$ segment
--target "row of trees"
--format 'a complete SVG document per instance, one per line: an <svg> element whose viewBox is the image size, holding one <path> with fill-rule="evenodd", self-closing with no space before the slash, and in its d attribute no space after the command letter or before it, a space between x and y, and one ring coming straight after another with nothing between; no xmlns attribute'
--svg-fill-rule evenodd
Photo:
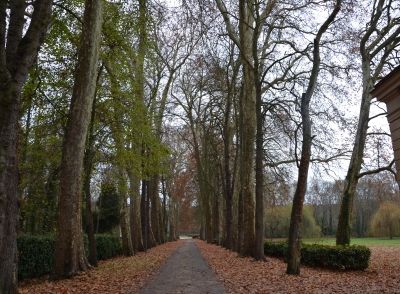
<svg viewBox="0 0 400 294"><path fill-rule="evenodd" d="M353 231L360 237L370 237L368 236L388 238L392 239L400 236L400 208L398 202L386 201L381 203L379 207L375 211L373 215L367 215L367 219L358 220L361 214L357 213L356 222L353 226ZM265 224L266 228L265 234L267 238L286 238L290 223L290 217L291 205L281 206L269 208L266 212L266 220ZM302 233L302 237L307 238L318 238L326 236L331 228L326 226L326 220L324 215L321 216L315 215L316 211L322 207L305 206L303 212ZM330 222L337 224L337 214L335 219L329 219Z"/></svg>
<svg viewBox="0 0 400 294"><path fill-rule="evenodd" d="M119 223L125 255L129 255L176 237L179 220L193 218L198 221L202 238L258 259L263 259L266 207L292 202L289 242L290 251L287 273L299 274L301 227L310 164L331 173L350 157L347 175L337 202L341 203L337 233L337 244L349 244L355 192L359 178L392 168L391 156L386 156L390 140L384 130L368 128L369 123L385 112L369 113L373 99L369 93L375 83L398 63L400 4L392 0L350 1L279 1L275 0L203 1L187 0L175 7L148 0L129 1L77 0L72 1L16 0L1 4L0 101L0 254L0 283L2 292L11 293L16 291L16 240L18 223L21 231L35 233L57 232L55 276L69 276L88 268L82 241L82 215L89 235L90 263L95 264L92 206L98 198L100 187L113 186L119 201ZM360 107L360 115L356 117L347 111L351 105ZM287 185L297 177L295 190Z"/></svg>
<svg viewBox="0 0 400 294"><path fill-rule="evenodd" d="M337 203L340 203L336 244L345 245L350 243L354 199L359 178L383 171L391 171L393 163L386 152L390 146L389 135L378 128L367 130L370 121L383 115L384 111L370 115L372 100L370 93L375 83L398 63L399 5L391 1L370 1L359 3L344 1L265 1L220 1L202 3L200 7L192 2L191 9L205 28L204 36L195 54L182 69L171 94L184 114L180 114L190 132L190 142L192 153L196 161L199 196L198 206L201 213L201 237L210 242L220 239L225 247L263 260L264 218L264 203L279 201L276 196L294 174L293 167L297 167L296 189L292 190L293 200L291 222L289 233L289 259L287 273L299 274L302 212L307 189L309 165L313 163L334 173L334 162L341 164L350 159L345 180ZM360 114L357 118L346 113L353 99L361 95ZM374 142L380 142L377 154L373 152Z"/></svg>
<svg viewBox="0 0 400 294"><path fill-rule="evenodd" d="M389 237L400 236L397 230L398 220L398 208L400 201L397 184L392 174L386 172L372 175L361 179L357 187L353 214L352 231L352 236L361 237L375 236L384 237ZM319 178L311 178L310 185L305 198L305 205L303 210L302 233L302 237L307 238L326 236L331 237L336 235L340 208L340 197L343 192L344 180L328 181L324 181ZM276 190L273 197L266 197L265 224L265 236L268 238L286 238L289 230L292 205L292 196L297 184L293 182L291 183L284 183L285 189ZM390 234L389 228L393 227L393 233Z"/></svg>
<svg viewBox="0 0 400 294"><path fill-rule="evenodd" d="M187 9L169 10L163 4L142 0L137 2L92 0L80 1L18 1L2 1L1 8L1 46L0 170L0 293L17 293L17 234L24 233L39 234L56 233L55 259L53 276L57 278L75 275L97 264L94 232L99 231L115 231L115 224L119 228L116 233L121 236L123 252L127 256L176 238L180 207L187 201L182 191L186 169L184 162L186 155L174 139L177 130L166 125L169 93L178 71L185 63L197 41L196 23L191 22ZM84 254L83 231L88 235L89 255Z"/></svg>
<svg viewBox="0 0 400 294"><path fill-rule="evenodd" d="M392 174L387 173L382 173L361 179L357 187L354 202L352 229L352 236L364 237L371 235L373 231L370 226L374 216L378 210L380 206L387 202L396 203L400 203L398 188ZM308 203L313 204L315 218L322 231L322 235L333 236L336 234L340 208L340 199L344 184L343 180L332 182L326 182L314 180L310 185L308 196Z"/></svg>

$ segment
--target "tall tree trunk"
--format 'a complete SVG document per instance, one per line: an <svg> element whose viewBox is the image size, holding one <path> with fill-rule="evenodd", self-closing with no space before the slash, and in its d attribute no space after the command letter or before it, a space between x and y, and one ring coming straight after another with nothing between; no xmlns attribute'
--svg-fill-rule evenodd
<svg viewBox="0 0 400 294"><path fill-rule="evenodd" d="M0 50L0 257L0 294L17 293L17 246L16 242L18 218L18 164L17 157L18 123L21 101L21 91L28 76L28 72L35 60L39 49L43 41L51 16L52 0L39 0L34 2L32 17L28 28L25 27L25 13L26 3L22 0L17 1L0 1L0 39L1 43ZM24 27L26 33L23 37Z"/></svg>
<svg viewBox="0 0 400 294"><path fill-rule="evenodd" d="M307 189L307 184L308 172L311 154L311 145L312 141L311 132L311 121L309 115L309 100L307 101L306 93L302 95L301 110L303 135L303 139L301 156L300 165L298 173L298 179L295 193L294 195L291 216L289 233L288 250L288 255L287 274L300 274L300 268L301 230L304 197Z"/></svg>
<svg viewBox="0 0 400 294"><path fill-rule="evenodd" d="M169 225L170 225L169 230L169 241L175 241L177 240L177 236L176 231L178 219L178 211L175 199L173 197L170 202L169 210L171 214L171 217Z"/></svg>
<svg viewBox="0 0 400 294"><path fill-rule="evenodd" d="M243 224L244 224L243 219L243 197L242 190L243 189L239 188L237 192L238 192L238 202L237 206L238 210L237 215L237 242L235 248L236 251L239 252L243 245L244 234L243 231L244 231ZM243 140L243 128L241 127L243 123L243 117L241 109L242 109L242 99L239 100L238 111L239 125L237 131L239 138L239 142L237 150L237 154L239 159L238 164L237 171L238 175L236 178L240 187L240 182L242 181L242 171L241 167L242 157L242 150L240 147L241 143ZM240 91L240 96L244 95L243 94L243 85Z"/></svg>
<svg viewBox="0 0 400 294"><path fill-rule="evenodd" d="M165 180L164 176L163 175L161 180L162 188L162 193L163 197L162 208L163 211L162 216L162 232L163 242L165 243L167 240L168 228L167 230L168 223L167 204L167 192Z"/></svg>
<svg viewBox="0 0 400 294"><path fill-rule="evenodd" d="M89 263L93 266L98 266L97 254L97 250L94 227L92 206L91 189L91 180L93 168L95 154L94 145L95 139L94 130L95 116L96 112L97 90L99 83L102 70L103 67L101 67L97 76L96 83L96 87L92 110L87 144L84 157L84 191L86 207L86 226L88 238L88 249L89 253L88 258Z"/></svg>
<svg viewBox="0 0 400 294"><path fill-rule="evenodd" d="M233 194L232 175L230 166L231 164L231 142L233 138L232 133L232 129L230 125L231 117L232 104L232 100L233 90L231 89L227 97L226 107L224 115L224 162L223 160L224 168L224 190L223 188L225 199L225 233L224 246L228 249L233 249ZM232 82L231 88L234 88L235 83ZM235 72L235 76L236 78L236 71Z"/></svg>
<svg viewBox="0 0 400 294"><path fill-rule="evenodd" d="M156 242L154 234L152 229L151 222L151 212L150 207L151 203L150 196L149 190L150 192L149 183L148 181L147 183L146 196L145 200L146 218L146 224L147 232L146 230L147 238L147 244L148 248L151 248L157 245Z"/></svg>
<svg viewBox="0 0 400 294"><path fill-rule="evenodd" d="M146 250L155 246L155 242L154 237L151 226L150 225L150 209L149 188L149 184L147 180L142 180L142 189L141 206L141 210L142 220L141 218L142 226L142 236L144 245L144 249L146 252Z"/></svg>
<svg viewBox="0 0 400 294"><path fill-rule="evenodd" d="M361 169L367 134L371 101L372 97L370 93L373 87L374 82L370 77L370 60L363 60L362 64L363 74L363 88L359 119L356 136L351 158L344 185L343 195L340 208L336 238L336 245L350 245L351 231L352 223L351 225L354 198L358 180L358 176Z"/></svg>
<svg viewBox="0 0 400 294"><path fill-rule="evenodd" d="M165 238L163 226L163 214L161 204L159 209L160 213L158 215L158 219L159 233L159 237L160 239L159 244L161 244L165 243Z"/></svg>
<svg viewBox="0 0 400 294"><path fill-rule="evenodd" d="M225 235L224 246L228 249L233 249L233 194L231 180L231 174L229 164L230 166L230 144L225 142L230 139L228 138L225 138L224 147L224 167L225 175L224 173L225 185L224 191L225 193Z"/></svg>
<svg viewBox="0 0 400 294"><path fill-rule="evenodd" d="M9 89L1 90L0 97L13 102L0 108L0 204L0 255L2 256L0 260L0 293L17 293L17 246L16 241L17 235L18 213L18 207L17 203L18 195L17 142L17 138L19 103L19 94L22 89L13 83L8 84Z"/></svg>
<svg viewBox="0 0 400 294"><path fill-rule="evenodd" d="M264 260L264 192L263 194L264 186L264 177L263 160L264 156L263 139L263 126L262 103L261 83L257 83L256 88L256 150L255 177L256 181L255 194L256 199L255 224L255 243L254 258L257 260ZM255 62L255 67L254 74L257 78L258 74L258 62Z"/></svg>
<svg viewBox="0 0 400 294"><path fill-rule="evenodd" d="M220 217L219 211L220 213L219 196L218 189L214 194L213 216L213 225L212 223L213 229L213 242L216 242L218 245L220 242Z"/></svg>
<svg viewBox="0 0 400 294"><path fill-rule="evenodd" d="M250 3L244 0L239 0L239 28L240 36L241 58L243 69L243 94L241 97L242 127L242 140L240 145L241 151L241 178L240 185L243 202L243 241L240 253L245 256L253 256L255 248L255 231L254 174L254 148L256 129L256 103L253 66L252 61L252 50L253 34L252 25L254 21L251 10Z"/></svg>
<svg viewBox="0 0 400 294"><path fill-rule="evenodd" d="M102 16L102 0L86 0L83 26L79 54L78 66L76 71L75 80L71 104L63 147L61 167L59 208L58 209L58 229L55 247L54 272L55 277L71 276L87 269L88 265L84 249L81 216L81 195L82 189L81 180L85 145L95 89L99 51Z"/></svg>
<svg viewBox="0 0 400 294"><path fill-rule="evenodd" d="M88 141L84 157L84 180L83 189L85 197L86 209L86 226L88 238L88 247L89 252L88 259L89 263L93 266L97 266L97 255L96 242L94 232L93 214L92 210L91 187L90 183L92 175L94 155L94 124L95 116L96 94L93 103L91 119L90 124L88 137ZM100 72L97 79L98 80Z"/></svg>
<svg viewBox="0 0 400 294"><path fill-rule="evenodd" d="M141 251L143 250L143 246L141 230L140 209L140 195L139 191L140 187L140 182L138 178L134 176L133 172L129 169L128 174L130 184L129 188L130 206L130 229L131 233L132 245L134 252Z"/></svg>
<svg viewBox="0 0 400 294"><path fill-rule="evenodd" d="M354 198L361 168L367 133L369 119L370 105L372 98L370 94L374 84L381 74L384 67L388 64L388 60L399 44L399 35L400 29L399 22L395 21L392 14L393 8L390 2L382 0L372 2L370 19L361 37L359 49L361 57L362 81L362 98L356 135L349 166L346 177L340 210L336 239L336 244L341 245L346 245L350 244L351 228L351 222ZM374 34L379 30L380 34Z"/></svg>
<svg viewBox="0 0 400 294"><path fill-rule="evenodd" d="M145 112L144 99L144 87L145 83L144 76L144 62L146 54L147 42L147 0L139 0L139 15L138 20L139 38L138 51L136 55L135 61L136 65L136 75L134 81L135 93L139 104ZM143 245L145 252L149 247L149 232L150 230L148 222L149 217L148 204L148 191L148 181L144 179L146 175L143 173L145 172L144 165L144 158L146 155L144 144L141 151L143 160L142 165L142 183L140 203L141 230Z"/></svg>
<svg viewBox="0 0 400 294"><path fill-rule="evenodd" d="M212 222L212 215L211 208L210 199L209 199L211 191L207 188L203 188L203 193L202 197L204 218L205 219L204 226L205 240L210 243L213 241ZM204 185L208 185L205 182Z"/></svg>
<svg viewBox="0 0 400 294"><path fill-rule="evenodd" d="M149 187L148 191L149 195L149 199L151 204L150 210L151 209L150 213L151 217L151 228L155 239L155 243L157 244L161 244L161 240L159 222L160 207L159 190L159 178L158 174L154 175L153 175L149 181Z"/></svg>
<svg viewBox="0 0 400 294"><path fill-rule="evenodd" d="M127 203L127 191L126 178L122 169L120 169L119 174L118 185L118 189L120 200L121 205L120 206L120 223L122 243L122 251L125 256L133 256L133 251L131 235L128 218L129 218L129 213Z"/></svg>
<svg viewBox="0 0 400 294"><path fill-rule="evenodd" d="M336 17L341 7L341 0L337 0L334 9L326 20L319 29L314 41L313 56L313 65L306 93L303 94L301 98L301 111L303 138L300 164L298 174L298 179L296 189L293 200L289 232L287 274L300 274L300 267L301 231L304 198L306 193L309 167L311 155L312 136L311 131L310 102L316 86L319 73L321 60L320 57L320 43L322 36Z"/></svg>
<svg viewBox="0 0 400 294"><path fill-rule="evenodd" d="M243 207L243 195L241 189L240 190L238 196L238 212L237 223L238 221L237 229L238 227L237 234L237 243L235 248L237 252L241 252L240 251L243 245L244 235L244 226Z"/></svg>
<svg viewBox="0 0 400 294"><path fill-rule="evenodd" d="M141 214L140 212L141 218L141 231L144 249L145 252L148 248L148 236L147 217L148 219L147 212L146 207L147 207L146 203L147 187L147 182L146 180L142 180L141 191L141 197L140 208Z"/></svg>

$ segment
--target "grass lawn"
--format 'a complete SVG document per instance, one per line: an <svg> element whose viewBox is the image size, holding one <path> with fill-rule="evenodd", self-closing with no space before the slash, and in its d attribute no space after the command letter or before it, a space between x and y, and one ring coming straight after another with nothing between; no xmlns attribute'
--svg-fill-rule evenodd
<svg viewBox="0 0 400 294"><path fill-rule="evenodd" d="M400 238L393 238L392 240L388 238L352 238L351 241L351 245L355 245L376 246L387 246L400 247ZM303 239L303 242L311 244L318 244L335 245L335 238L331 238L327 237L325 238L317 238Z"/></svg>

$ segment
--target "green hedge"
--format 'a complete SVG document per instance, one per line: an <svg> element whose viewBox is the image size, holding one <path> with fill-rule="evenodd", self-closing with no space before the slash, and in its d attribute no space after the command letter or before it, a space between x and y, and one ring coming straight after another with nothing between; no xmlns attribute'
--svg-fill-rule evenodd
<svg viewBox="0 0 400 294"><path fill-rule="evenodd" d="M110 258L121 254L122 252L122 245L119 237L111 235L101 234L95 236L96 238L96 242L97 256L99 260L109 259Z"/></svg>
<svg viewBox="0 0 400 294"><path fill-rule="evenodd" d="M18 253L18 275L20 279L36 277L40 276L47 273L51 272L53 264L53 256L54 250L55 240L54 236L40 236L24 235L18 237L17 241Z"/></svg>
<svg viewBox="0 0 400 294"><path fill-rule="evenodd" d="M287 242L265 242L264 245L264 251L265 255L270 256L278 257L281 258L285 258L287 254L288 249L288 245Z"/></svg>
<svg viewBox="0 0 400 294"><path fill-rule="evenodd" d="M55 248L55 237L51 235L45 236L23 235L18 237L17 241L18 253L18 275L20 279L31 278L38 277L51 272L52 270L54 258L53 256ZM95 235L96 241L97 254L99 260L107 259L121 254L121 243L119 237L103 234L99 235ZM85 246L87 243L87 238L85 238Z"/></svg>
<svg viewBox="0 0 400 294"><path fill-rule="evenodd" d="M355 270L363 270L368 268L371 253L369 248L362 246L352 245L354 246L333 246L314 244L302 244L301 253L301 263L305 265L316 267L324 267L336 269ZM285 242L266 242L264 246L264 251L266 255L286 258L288 249L288 244Z"/></svg>

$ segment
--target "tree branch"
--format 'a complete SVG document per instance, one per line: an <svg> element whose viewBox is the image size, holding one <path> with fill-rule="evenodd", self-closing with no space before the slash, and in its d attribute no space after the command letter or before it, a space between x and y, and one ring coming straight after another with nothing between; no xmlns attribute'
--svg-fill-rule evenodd
<svg viewBox="0 0 400 294"><path fill-rule="evenodd" d="M395 162L395 160L392 160L390 164L387 166L383 167L368 171L360 173L359 172L358 179L359 179L365 176L378 173L385 171L388 171L395 175L396 175L396 172L392 170L392 167Z"/></svg>

